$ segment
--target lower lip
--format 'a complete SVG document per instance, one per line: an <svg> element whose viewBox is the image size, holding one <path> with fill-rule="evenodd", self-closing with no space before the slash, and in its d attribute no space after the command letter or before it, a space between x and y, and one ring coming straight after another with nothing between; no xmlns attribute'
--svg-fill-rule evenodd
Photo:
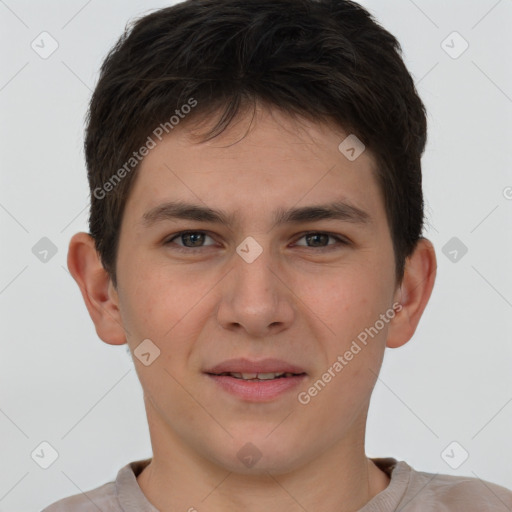
<svg viewBox="0 0 512 512"><path fill-rule="evenodd" d="M206 374L212 379L224 390L244 400L255 402L263 402L272 400L298 387L303 381L306 376L306 374L267 380L247 380L239 379L229 376L225 376Z"/></svg>

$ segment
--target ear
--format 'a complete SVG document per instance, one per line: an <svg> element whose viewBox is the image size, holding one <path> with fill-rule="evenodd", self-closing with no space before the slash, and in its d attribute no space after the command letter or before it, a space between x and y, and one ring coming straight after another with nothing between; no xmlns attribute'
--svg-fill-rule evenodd
<svg viewBox="0 0 512 512"><path fill-rule="evenodd" d="M67 262L69 270L79 287L88 311L95 325L97 334L104 342L114 345L120 345L126 343L126 337L121 318L117 292L112 283L110 277L102 264L93 239L89 233L81 232L74 235L69 244Z"/></svg>
<svg viewBox="0 0 512 512"><path fill-rule="evenodd" d="M389 326L388 335L386 346L392 348L400 347L409 341L414 333L430 297L435 281L437 265L434 247L428 239L422 237L418 242L414 252L406 259L404 275L401 285L397 288L394 300L402 306L396 308L396 313Z"/></svg>

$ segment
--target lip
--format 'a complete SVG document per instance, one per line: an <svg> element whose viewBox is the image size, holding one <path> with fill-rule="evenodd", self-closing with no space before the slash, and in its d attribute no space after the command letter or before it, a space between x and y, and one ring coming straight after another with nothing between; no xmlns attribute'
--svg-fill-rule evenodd
<svg viewBox="0 0 512 512"><path fill-rule="evenodd" d="M254 381L238 379L230 376L226 376L207 374L207 377L211 379L223 390L240 399L251 402L267 402L275 399L291 391L300 385L302 381L306 378L306 374L303 374L269 380Z"/></svg>
<svg viewBox="0 0 512 512"><path fill-rule="evenodd" d="M243 400L253 402L268 402L280 397L298 387L307 376L306 372L300 367L282 360L269 358L257 361L241 358L228 360L216 365L204 372L220 389ZM267 380L245 380L226 375L218 375L227 372L238 373L294 373L298 375Z"/></svg>
<svg viewBox="0 0 512 512"><path fill-rule="evenodd" d="M214 374L227 373L277 373L281 372L288 373L295 373L297 374L306 373L304 369L298 366L279 359L268 358L257 361L250 360L245 358L236 358L222 362L205 371L205 373Z"/></svg>

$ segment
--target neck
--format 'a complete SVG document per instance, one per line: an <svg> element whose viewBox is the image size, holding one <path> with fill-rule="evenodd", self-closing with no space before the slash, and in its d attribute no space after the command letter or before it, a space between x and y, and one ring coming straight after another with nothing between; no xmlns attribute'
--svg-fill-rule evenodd
<svg viewBox="0 0 512 512"><path fill-rule="evenodd" d="M356 512L389 484L389 477L364 455L364 433L365 417L360 422L363 429L356 429L360 434L358 443L352 435L332 445L330 449L292 470L284 473L269 470L254 474L237 473L229 470L200 455L196 451L180 442L179 437L158 423L162 419L155 416L156 412L147 410L154 456L151 462L137 477L138 484L149 501L161 512L189 511L228 512L242 510L249 512L264 510L268 512L299 512L321 510L325 512Z"/></svg>

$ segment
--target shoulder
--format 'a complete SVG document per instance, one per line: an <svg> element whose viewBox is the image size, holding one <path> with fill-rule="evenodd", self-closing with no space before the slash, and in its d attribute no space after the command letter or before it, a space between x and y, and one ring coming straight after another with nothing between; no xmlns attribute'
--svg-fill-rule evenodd
<svg viewBox="0 0 512 512"><path fill-rule="evenodd" d="M137 482L137 476L151 460L150 458L130 462L120 469L115 480L104 484L91 490L70 496L60 500L46 507L42 512L99 512L122 512L125 510L146 510L157 511L146 499Z"/></svg>
<svg viewBox="0 0 512 512"><path fill-rule="evenodd" d="M98 512L99 509L103 512L122 512L116 497L116 490L114 482L110 482L86 492L70 496L62 499L46 507L42 512Z"/></svg>
<svg viewBox="0 0 512 512"><path fill-rule="evenodd" d="M409 485L403 499L403 505L409 503L411 511L419 510L423 511L430 510L438 512L479 512L485 510L491 510L495 512L512 512L512 491L501 486L475 477L456 476L452 475L429 473L415 470L411 468L410 473Z"/></svg>

